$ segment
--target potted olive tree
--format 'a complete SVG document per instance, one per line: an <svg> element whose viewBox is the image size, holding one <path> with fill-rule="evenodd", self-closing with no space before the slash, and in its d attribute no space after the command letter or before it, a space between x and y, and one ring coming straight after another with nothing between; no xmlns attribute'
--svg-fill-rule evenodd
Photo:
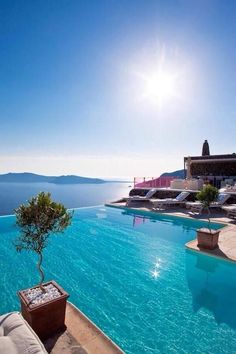
<svg viewBox="0 0 236 354"><path fill-rule="evenodd" d="M202 203L203 207L203 209L207 212L208 216L208 228L202 228L197 230L197 233L198 247L203 248L210 249L214 249L218 247L218 242L220 230L215 230L211 229L210 210L210 204L216 200L218 196L218 189L214 187L211 185L206 185L196 196L198 200Z"/></svg>
<svg viewBox="0 0 236 354"><path fill-rule="evenodd" d="M38 261L37 266L40 276L39 284L29 289L19 291L18 295L21 303L21 309L23 316L31 326L41 339L45 339L59 329L64 327L66 303L69 296L55 281L51 281L44 283L44 272L42 268L43 252L48 243L50 235L63 232L71 222L72 215L62 204L52 201L49 193L40 192L37 196L30 199L26 205L21 205L15 211L16 219L16 223L20 231L18 238L14 242L17 251L20 252L23 250L35 252L38 256Z"/></svg>

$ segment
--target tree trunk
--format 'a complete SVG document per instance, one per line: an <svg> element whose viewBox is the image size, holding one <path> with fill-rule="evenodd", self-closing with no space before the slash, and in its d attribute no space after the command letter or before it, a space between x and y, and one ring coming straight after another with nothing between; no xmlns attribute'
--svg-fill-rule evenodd
<svg viewBox="0 0 236 354"><path fill-rule="evenodd" d="M39 286L41 289L41 290L45 292L45 290L42 285L44 280L44 273L41 266L42 264L43 256L42 258L42 253L39 253L39 259L37 265L38 271L39 269L40 277L40 281Z"/></svg>
<svg viewBox="0 0 236 354"><path fill-rule="evenodd" d="M211 234L211 230L210 223L211 223L210 218L210 213L211 215L209 206L207 207L208 217L208 227Z"/></svg>

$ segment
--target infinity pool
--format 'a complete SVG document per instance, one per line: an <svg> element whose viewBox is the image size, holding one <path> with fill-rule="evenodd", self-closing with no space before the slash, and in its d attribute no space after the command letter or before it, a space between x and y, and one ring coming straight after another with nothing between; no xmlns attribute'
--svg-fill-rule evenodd
<svg viewBox="0 0 236 354"><path fill-rule="evenodd" d="M120 209L102 207L75 209L72 226L62 235L52 236L50 244L45 252L44 265L47 280L54 278L71 294L70 300L86 314L127 353L134 354L149 353L236 353L236 265L230 262L185 250L184 244L195 237L195 230L204 224L202 222L175 217L159 215L153 217L149 214L128 212ZM28 287L38 282L38 275L35 266L35 256L30 253L17 254L11 242L17 235L14 217L0 217L0 313L19 309L16 293L19 289Z"/></svg>

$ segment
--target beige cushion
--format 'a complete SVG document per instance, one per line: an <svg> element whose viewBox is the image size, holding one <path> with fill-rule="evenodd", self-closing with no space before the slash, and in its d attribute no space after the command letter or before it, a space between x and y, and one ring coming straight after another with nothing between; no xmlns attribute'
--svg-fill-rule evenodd
<svg viewBox="0 0 236 354"><path fill-rule="evenodd" d="M4 335L4 330L3 326L0 325L0 339L2 335L3 337Z"/></svg>
<svg viewBox="0 0 236 354"><path fill-rule="evenodd" d="M43 354L47 353L38 337L28 324L18 312L14 312L4 315L0 316L0 325L3 329L4 336L0 338L1 341L5 336L9 339L5 344L9 343L9 345L13 344L17 350L17 353L22 354ZM11 353L15 354L15 351L11 352L12 346L8 348L11 348L7 351L2 351L2 346L0 343L0 354L11 354Z"/></svg>
<svg viewBox="0 0 236 354"><path fill-rule="evenodd" d="M19 354L16 347L14 343L10 337L2 336L0 338L0 353L3 354Z"/></svg>

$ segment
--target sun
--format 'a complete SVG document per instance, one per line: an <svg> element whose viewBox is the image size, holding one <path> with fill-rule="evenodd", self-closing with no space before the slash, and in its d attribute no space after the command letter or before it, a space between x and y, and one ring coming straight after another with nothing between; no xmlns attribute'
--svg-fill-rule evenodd
<svg viewBox="0 0 236 354"><path fill-rule="evenodd" d="M176 75L173 74L162 69L163 70L159 70L155 73L151 73L146 75L143 75L143 98L149 99L150 100L157 104L162 105L165 101L169 100L175 96L177 94Z"/></svg>
<svg viewBox="0 0 236 354"><path fill-rule="evenodd" d="M147 53L141 53L137 59L133 60L130 72L132 75L130 82L130 88L132 89L133 95L132 99L139 103L140 107L152 111L168 111L180 106L182 102L189 100L191 92L192 82L191 76L190 67L186 59L177 48L173 48L167 49L163 44L163 46Z"/></svg>

